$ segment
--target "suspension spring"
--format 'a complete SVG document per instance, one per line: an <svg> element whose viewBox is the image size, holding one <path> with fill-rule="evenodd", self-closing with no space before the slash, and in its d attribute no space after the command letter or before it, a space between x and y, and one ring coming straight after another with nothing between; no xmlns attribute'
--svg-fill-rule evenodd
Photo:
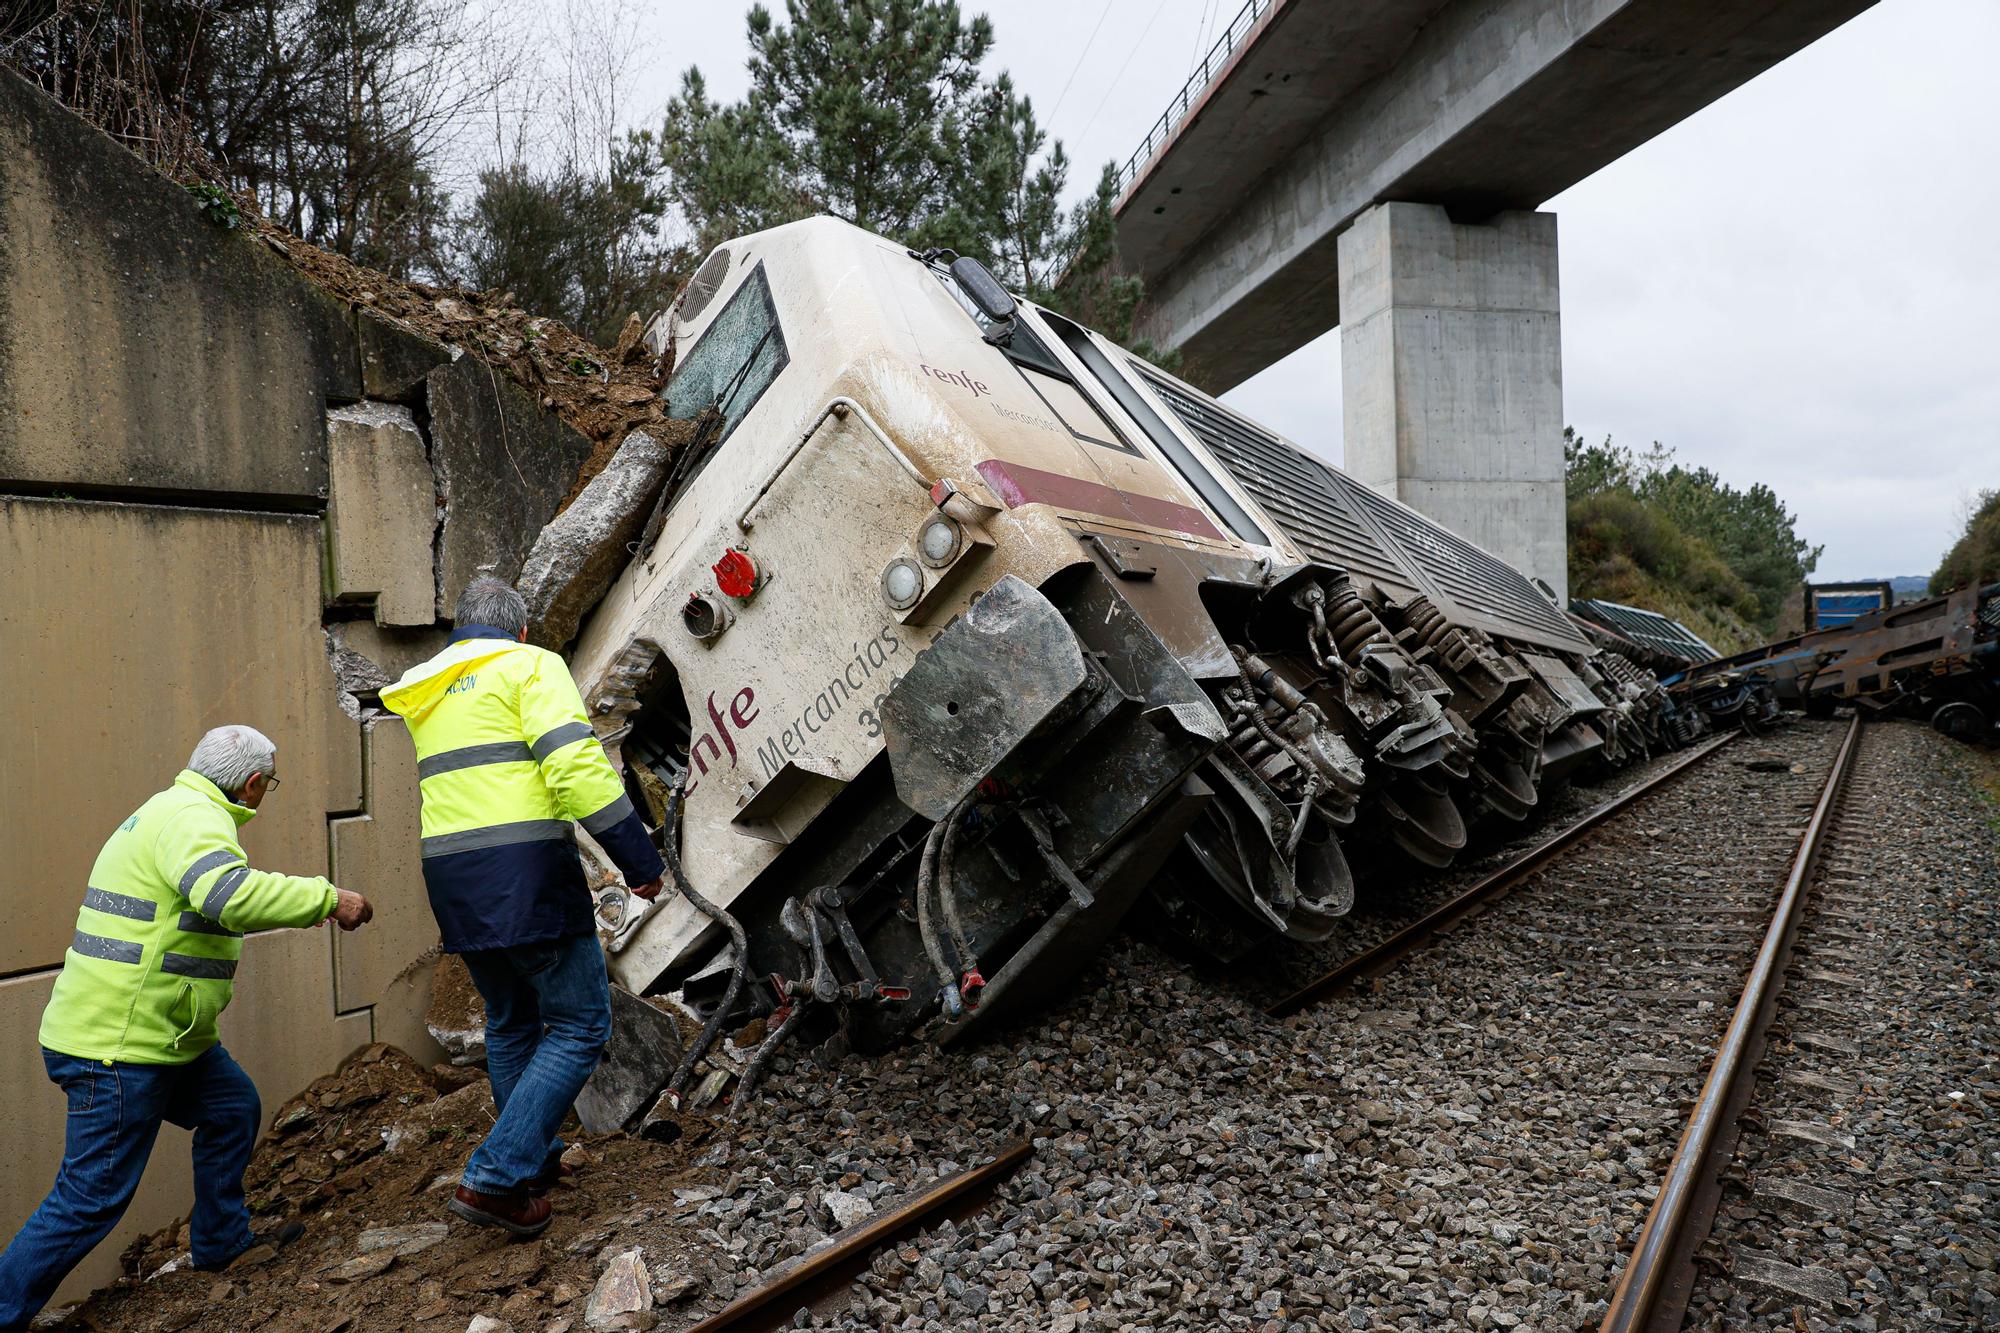
<svg viewBox="0 0 2000 1333"><path fill-rule="evenodd" d="M1327 615L1329 629L1342 658L1351 663L1357 662L1362 649L1378 644L1393 647L1396 641L1374 612L1362 599L1348 578L1342 577L1330 582Z"/></svg>
<svg viewBox="0 0 2000 1333"><path fill-rule="evenodd" d="M1657 687L1657 680L1643 672L1633 663L1618 653L1605 653L1604 657L1614 678L1637 687L1643 692L1648 692Z"/></svg>
<svg viewBox="0 0 2000 1333"><path fill-rule="evenodd" d="M1426 595L1418 594L1405 607L1404 614L1408 624L1422 645L1444 652L1444 641L1453 628Z"/></svg>
<svg viewBox="0 0 2000 1333"><path fill-rule="evenodd" d="M1464 672L1479 658L1489 641L1465 627L1452 624L1427 596L1418 593L1403 611L1405 621L1415 633L1420 643L1431 649L1448 668L1455 672Z"/></svg>

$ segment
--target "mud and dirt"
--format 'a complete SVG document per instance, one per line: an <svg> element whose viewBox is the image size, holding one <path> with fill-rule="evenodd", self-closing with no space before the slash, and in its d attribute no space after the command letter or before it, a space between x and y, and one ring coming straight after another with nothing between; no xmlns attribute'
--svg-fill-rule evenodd
<svg viewBox="0 0 2000 1333"><path fill-rule="evenodd" d="M205 1273L186 1268L186 1223L141 1238L123 1256L125 1276L70 1313L65 1328L158 1332L256 1329L263 1333L359 1333L363 1330L430 1329L457 1333L480 1313L522 1329L583 1328L589 1297L610 1257L639 1247L665 1316L674 1306L731 1285L713 1269L713 1250L691 1250L684 1216L719 1183L716 1169L694 1165L716 1130L706 1119L689 1116L680 1140L668 1145L622 1136L568 1136L576 1176L553 1194L557 1220L539 1239L523 1243L449 1217L443 1209L467 1157L492 1123L493 1110L484 1074L447 1065L427 1069L398 1048L378 1044L364 1049L279 1109L246 1177L246 1191L258 1232L295 1218L307 1228L302 1239L276 1253L254 1251L227 1273Z"/></svg>
<svg viewBox="0 0 2000 1333"><path fill-rule="evenodd" d="M239 200L246 228L311 282L335 298L404 331L473 354L507 375L534 399L591 441L594 450L578 476L570 498L604 467L620 442L632 431L642 429L673 448L691 439L694 424L667 418L662 393L672 369L672 349L662 358L643 340L640 315L630 315L612 349L598 347L553 318L534 314L513 304L511 292L484 292L405 281L370 269L297 238L255 211L248 197Z"/></svg>

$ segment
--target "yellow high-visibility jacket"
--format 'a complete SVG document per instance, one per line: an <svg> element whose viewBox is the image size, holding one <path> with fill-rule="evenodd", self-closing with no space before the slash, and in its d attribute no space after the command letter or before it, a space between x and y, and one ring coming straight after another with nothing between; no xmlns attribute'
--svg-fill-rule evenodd
<svg viewBox="0 0 2000 1333"><path fill-rule="evenodd" d="M250 869L236 832L255 812L230 800L211 780L185 769L170 788L152 797L112 832L93 866L72 940L42 1019L39 1042L48 1049L85 1059L152 1064L186 1064L217 1042L216 1021L230 1000L245 931L313 925L331 915L337 900L336 888L323 878L292 876Z"/></svg>
<svg viewBox="0 0 2000 1333"><path fill-rule="evenodd" d="M660 877L663 863L589 722L578 690L560 656L480 625L456 629L446 649L382 692L383 705L406 719L415 743L421 794L422 863L428 893L447 951L475 951L550 940L593 930L592 905L574 843L573 821L581 823L612 857L633 887Z"/></svg>

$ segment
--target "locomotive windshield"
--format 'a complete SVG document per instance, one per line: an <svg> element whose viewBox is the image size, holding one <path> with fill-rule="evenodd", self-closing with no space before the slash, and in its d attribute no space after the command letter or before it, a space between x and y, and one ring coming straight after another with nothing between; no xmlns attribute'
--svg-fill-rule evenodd
<svg viewBox="0 0 2000 1333"><path fill-rule="evenodd" d="M719 417L707 432L700 457L690 460L687 480L700 470L714 450L721 445L788 362L788 351L762 263L753 268L723 309L677 365L665 391L670 415L691 420L713 405Z"/></svg>

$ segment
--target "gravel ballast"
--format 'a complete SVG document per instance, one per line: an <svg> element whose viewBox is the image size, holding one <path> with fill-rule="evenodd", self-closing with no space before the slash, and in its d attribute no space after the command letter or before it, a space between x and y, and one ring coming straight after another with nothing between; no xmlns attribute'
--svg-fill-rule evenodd
<svg viewBox="0 0 2000 1333"><path fill-rule="evenodd" d="M1864 733L1849 793L1804 918L1714 1230L1699 1256L1706 1281L1696 1291L1685 1326L1702 1329L1865 1330L1999 1327L1995 1265L2000 1249L2000 1132L2000 1081L1994 1066L1995 977L2000 977L2000 910L1993 895L1994 811L1929 796L1965 784L1963 768L1978 759L1910 727L1877 726Z"/></svg>
<svg viewBox="0 0 2000 1333"><path fill-rule="evenodd" d="M913 1045L880 1057L783 1054L742 1121L690 1126L670 1153L633 1139L586 1145L604 1160L556 1197L558 1218L539 1249L588 1259L593 1269L476 1286L444 1276L428 1328L459 1330L473 1314L539 1312L515 1328L583 1327L590 1280L635 1245L652 1265L657 1327L680 1328L858 1220L1029 1135L1037 1152L984 1209L877 1254L872 1271L795 1326L911 1330L1170 1330L1571 1329L1595 1327L1671 1153L1845 723L1800 723L1732 744L1615 818L1503 900L1361 991L1275 1023L1261 1006L1466 884L1485 865L1373 887L1351 930L1315 950L1275 949L1233 974L1193 969L1151 945L1121 936L1053 1007L964 1049ZM1883 788L1881 824L1923 829L1877 870L1883 901L1950 888L1967 936L1946 1037L1901 1043L1880 1077L1912 1079L1907 1062L1940 1060L1936 1084L1966 1095L1897 1115L1899 1136L1954 1134L1949 1150L1992 1174L1993 909L2000 896L1987 817L1962 764L1988 761L1913 726L1881 726L1870 755L1902 755L1904 778ZM1991 1287L1990 1223L1951 1210L1990 1207L1963 1164L1948 1196L1906 1188L1879 1242L1889 1255L1966 1253L1922 1270L1926 1302L1875 1311L1876 1328L1947 1326L1988 1309L1973 1294ZM317 1328L358 1298L283 1272L248 1293L292 1327ZM1521 847L1633 781L1631 771L1558 797L1555 823L1519 832ZM330 1208L311 1224L315 1264L346 1256L355 1244ZM104 1328L147 1328L145 1286L98 1307ZM376 1206L370 1226L434 1220L434 1195ZM452 1243L398 1261L415 1283L434 1254L471 1264L456 1223ZM205 1310L185 1328L227 1328L242 1305ZM1717 1295L1718 1327L1738 1327L1734 1292ZM1914 989L1942 946L1910 952ZM1936 1246L1942 1228L1990 1248ZM1937 1312L1931 1322L1897 1322L1905 1309Z"/></svg>

